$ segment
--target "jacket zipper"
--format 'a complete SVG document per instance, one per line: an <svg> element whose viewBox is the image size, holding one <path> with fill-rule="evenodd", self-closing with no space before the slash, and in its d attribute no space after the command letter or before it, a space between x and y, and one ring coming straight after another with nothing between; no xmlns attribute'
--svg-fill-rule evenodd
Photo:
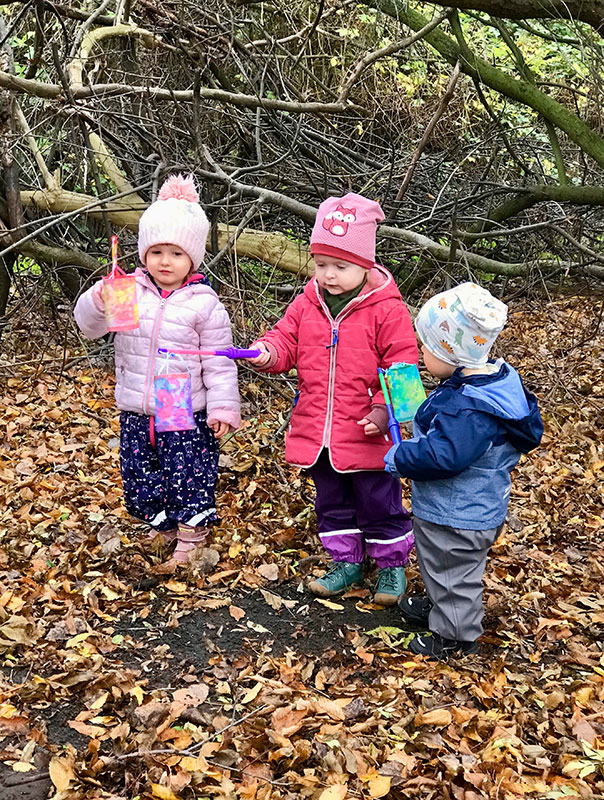
<svg viewBox="0 0 604 800"><path fill-rule="evenodd" d="M331 343L325 347L330 350L330 356L328 382L328 400L326 417L323 435L322 446L329 448L331 440L331 423L333 412L335 389L335 369L337 350L339 335L339 326L348 313L368 295L362 295L359 299L355 298L345 307L335 319L331 315L327 306L319 293L317 287L317 295L321 306L325 314L332 325L332 333Z"/></svg>
<svg viewBox="0 0 604 800"><path fill-rule="evenodd" d="M152 331L148 361L148 367L147 371L145 391L143 399L143 412L150 416L150 394L154 371L154 365L157 347L157 340L160 326L164 311L165 306L169 297L160 299L159 309L155 319Z"/></svg>

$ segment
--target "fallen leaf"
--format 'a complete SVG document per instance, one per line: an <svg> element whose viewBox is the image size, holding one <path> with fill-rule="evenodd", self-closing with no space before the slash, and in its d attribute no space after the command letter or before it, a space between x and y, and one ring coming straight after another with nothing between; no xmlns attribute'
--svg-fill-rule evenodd
<svg viewBox="0 0 604 800"><path fill-rule="evenodd" d="M258 682L250 689L248 691L245 695L241 701L242 704L246 704L250 702L256 698L260 691L264 687L262 683Z"/></svg>
<svg viewBox="0 0 604 800"><path fill-rule="evenodd" d="M582 741L582 740L586 741L592 746L598 734L587 720L580 718L573 722L572 729L573 734L577 740Z"/></svg>
<svg viewBox="0 0 604 800"><path fill-rule="evenodd" d="M385 607L382 605L371 602L372 603L362 603L359 601L356 605L357 610L366 613L370 613L376 611L382 611Z"/></svg>
<svg viewBox="0 0 604 800"><path fill-rule="evenodd" d="M279 572L278 565L274 563L268 564L262 564L257 568L257 572L263 577L268 580L273 581L277 581L279 577Z"/></svg>
<svg viewBox="0 0 604 800"><path fill-rule="evenodd" d="M151 783L151 787L153 796L162 800L180 800L177 795L174 794L170 788L155 783Z"/></svg>
<svg viewBox="0 0 604 800"><path fill-rule="evenodd" d="M36 770L36 766L33 764L28 762L18 761L13 764L12 767L13 771L22 773L34 770Z"/></svg>
<svg viewBox="0 0 604 800"><path fill-rule="evenodd" d="M340 604L324 599L320 598L315 598L317 602L332 610L340 611L344 610L344 606Z"/></svg>
<svg viewBox="0 0 604 800"><path fill-rule="evenodd" d="M414 719L414 723L416 726L427 725L438 727L445 727L452 723L452 713L447 709L442 708L425 711L421 711L416 714Z"/></svg>
<svg viewBox="0 0 604 800"><path fill-rule="evenodd" d="M0 718L0 736L13 735L23 736L28 734L30 726L29 725L29 719L24 716L14 716L8 719L4 718Z"/></svg>
<svg viewBox="0 0 604 800"><path fill-rule="evenodd" d="M260 589L262 595L264 599L270 607L277 611L281 608L283 604L283 600L280 596L265 590Z"/></svg>
<svg viewBox="0 0 604 800"><path fill-rule="evenodd" d="M143 705L140 705L132 711L132 717L135 724L142 729L147 729L158 726L169 714L169 708L167 704L155 700L151 700Z"/></svg>
<svg viewBox="0 0 604 800"><path fill-rule="evenodd" d="M335 700L331 700L327 698L319 698L313 701L313 707L317 713L325 713L333 719L337 721L343 721L345 718L344 708L351 702L349 698L342 698Z"/></svg>
<svg viewBox="0 0 604 800"><path fill-rule="evenodd" d="M556 689L549 694L545 699L544 703L546 708L553 709L565 703L566 699L566 694L562 691Z"/></svg>
<svg viewBox="0 0 604 800"><path fill-rule="evenodd" d="M239 570L228 569L230 570L223 570L219 572L209 576L208 581L211 583L218 583L226 579L234 576L239 574Z"/></svg>
<svg viewBox="0 0 604 800"><path fill-rule="evenodd" d="M283 706L275 710L271 717L271 728L281 735L288 737L299 730L302 727L304 719L308 716L308 708L296 709L289 706Z"/></svg>
<svg viewBox="0 0 604 800"><path fill-rule="evenodd" d="M71 763L64 758L53 757L49 764L49 773L51 780L58 792L63 792L67 790L71 782L75 777Z"/></svg>
<svg viewBox="0 0 604 800"><path fill-rule="evenodd" d="M237 557L241 550L242 546L241 542L237 542L230 546L228 553L229 558L233 559Z"/></svg>
<svg viewBox="0 0 604 800"><path fill-rule="evenodd" d="M110 555L118 551L121 547L121 539L119 531L109 524L106 524L101 527L97 533L97 539L101 547L101 553L104 555Z"/></svg>
<svg viewBox="0 0 604 800"><path fill-rule="evenodd" d="M369 793L371 798L378 798L386 796L390 792L391 784L391 776L378 775L372 776L369 782Z"/></svg>
<svg viewBox="0 0 604 800"><path fill-rule="evenodd" d="M341 784L336 784L323 791L319 797L319 800L345 800L348 794L347 787Z"/></svg>
<svg viewBox="0 0 604 800"><path fill-rule="evenodd" d="M245 610L237 606L231 605L228 610L231 617L238 621L242 619L246 614Z"/></svg>
<svg viewBox="0 0 604 800"><path fill-rule="evenodd" d="M109 697L109 692L103 692L94 702L90 704L90 709L95 710L101 709L107 701Z"/></svg>
<svg viewBox="0 0 604 800"><path fill-rule="evenodd" d="M188 586L186 583L174 580L170 580L165 583L165 586L168 590L177 594L186 594L189 590Z"/></svg>
<svg viewBox="0 0 604 800"><path fill-rule="evenodd" d="M174 691L172 695L174 700L182 704L187 708L196 707L203 703L207 699L209 692L209 688L207 684L203 683L197 683L178 690Z"/></svg>
<svg viewBox="0 0 604 800"><path fill-rule="evenodd" d="M258 633L270 633L270 631L265 627L260 624L254 623L253 622L248 620L246 624L247 624L247 627L253 630Z"/></svg>
<svg viewBox="0 0 604 800"><path fill-rule="evenodd" d="M215 610L227 606L231 605L231 597L222 597L220 598L209 598L198 601L195 605L195 607L204 610Z"/></svg>
<svg viewBox="0 0 604 800"><path fill-rule="evenodd" d="M106 729L96 725L91 725L82 721L76 720L71 720L67 723L71 728L84 736L92 738L98 738L106 733Z"/></svg>
<svg viewBox="0 0 604 800"><path fill-rule="evenodd" d="M369 652L363 647L359 647L355 649L355 654L363 661L368 664L372 663L374 659L374 654Z"/></svg>
<svg viewBox="0 0 604 800"><path fill-rule="evenodd" d="M139 705L141 705L143 701L144 697L144 691L142 687L138 685L136 685L130 689L129 692L132 695L137 699Z"/></svg>
<svg viewBox="0 0 604 800"><path fill-rule="evenodd" d="M0 626L0 634L4 639L10 641L0 641L0 648L9 648L14 644L23 645L29 647L33 646L39 638L39 633L36 625L32 622L23 616L13 615Z"/></svg>
<svg viewBox="0 0 604 800"><path fill-rule="evenodd" d="M363 588L354 588L345 592L342 596L343 599L355 598L359 598L363 599L369 597L370 593L369 589Z"/></svg>
<svg viewBox="0 0 604 800"><path fill-rule="evenodd" d="M84 633L77 634L68 640L65 644L65 648L73 648L85 641L93 634L92 630Z"/></svg>

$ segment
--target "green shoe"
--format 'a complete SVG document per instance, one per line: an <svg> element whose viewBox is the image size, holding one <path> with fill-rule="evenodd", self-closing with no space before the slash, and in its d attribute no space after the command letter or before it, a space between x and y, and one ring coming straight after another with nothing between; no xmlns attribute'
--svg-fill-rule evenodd
<svg viewBox="0 0 604 800"><path fill-rule="evenodd" d="M407 583L404 567L401 566L397 567L389 567L379 568L378 577L375 589L374 600L377 604L388 606L397 604L400 597L404 594Z"/></svg>
<svg viewBox="0 0 604 800"><path fill-rule="evenodd" d="M312 593L324 597L329 597L343 592L356 584L362 583L363 579L363 565L360 563L353 563L342 561L336 561L331 568L322 578L309 582L308 587Z"/></svg>

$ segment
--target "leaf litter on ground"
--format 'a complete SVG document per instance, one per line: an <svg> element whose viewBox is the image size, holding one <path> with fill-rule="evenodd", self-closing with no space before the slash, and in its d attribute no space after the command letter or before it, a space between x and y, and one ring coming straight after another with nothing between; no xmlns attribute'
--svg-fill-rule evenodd
<svg viewBox="0 0 604 800"><path fill-rule="evenodd" d="M547 430L541 448L521 460L515 476L507 528L492 549L485 581L486 621L481 654L443 664L422 661L404 650L410 636L396 610L375 608L367 588L321 603L304 593L303 580L322 571L321 548L313 530L312 489L308 476L286 465L272 435L283 423L286 405L280 398L226 444L218 494L221 520L209 553L200 553L199 561L173 575L155 572L168 555L159 541L148 542L143 527L128 518L121 499L117 445L119 429L110 371L104 366L71 369L58 380L63 345L49 344L45 356L25 358L24 346L35 347L35 338L13 329L15 361L0 387L0 481L3 503L0 549L0 737L0 762L14 775L47 774L56 792L73 798L234 797L257 799L305 797L323 800L352 797L432 798L436 799L604 797L604 658L603 654L604 504L604 343L582 298L566 298L515 310L496 347L521 371L529 388L538 394ZM408 571L411 593L422 588L414 558ZM242 386L249 407L267 389Z"/></svg>

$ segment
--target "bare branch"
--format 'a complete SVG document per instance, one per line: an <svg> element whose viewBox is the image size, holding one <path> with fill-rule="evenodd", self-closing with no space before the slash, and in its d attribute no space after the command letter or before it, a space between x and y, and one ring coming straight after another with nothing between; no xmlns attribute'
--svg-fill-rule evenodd
<svg viewBox="0 0 604 800"><path fill-rule="evenodd" d="M97 9L93 11L80 27L74 41L69 55L70 59L73 59L77 53L83 38L88 30L92 25L102 14L104 10L108 7L112 0L103 0Z"/></svg>
<svg viewBox="0 0 604 800"><path fill-rule="evenodd" d="M228 92L223 90L200 87L197 95L205 100L228 104L239 108L262 109L294 113L327 114L348 113L353 112L367 114L367 110L355 104L347 103L298 102L258 97L241 93ZM195 94L194 89L182 90L174 90L151 86L140 86L115 83L111 84L98 84L91 87L79 86L72 89L73 100L87 99L93 97L124 96L130 95L175 102L193 102ZM0 71L0 86L19 92L49 100L64 98L65 93L61 85L22 78Z"/></svg>
<svg viewBox="0 0 604 800"><path fill-rule="evenodd" d="M346 101L351 90L364 70L369 66L382 58L386 57L409 47L441 24L451 13L451 9L447 9L439 15L435 17L420 30L411 36L401 40L393 42L379 49L367 54L354 65L343 83L338 98L338 102L343 103Z"/></svg>
<svg viewBox="0 0 604 800"><path fill-rule="evenodd" d="M57 188L57 181L48 168L27 121L19 104L15 103L15 116L25 136L25 139L33 155L45 185L48 189L53 190Z"/></svg>
<svg viewBox="0 0 604 800"><path fill-rule="evenodd" d="M399 208L408 186L411 181L418 162L430 138L435 127L448 105L453 95L460 75L461 67L459 60L455 66L449 80L448 84L436 110L427 126L417 147L414 153L404 178L396 196L393 207L388 219L394 219Z"/></svg>
<svg viewBox="0 0 604 800"><path fill-rule="evenodd" d="M124 36L138 36L147 48L153 48L163 45L161 39L149 31L134 24L122 23L109 27L98 28L85 34L82 43L79 54L68 64L67 71L69 82L73 91L82 86L83 69L95 46L106 39Z"/></svg>
<svg viewBox="0 0 604 800"><path fill-rule="evenodd" d="M600 0L460 0L444 3L436 1L436 5L445 5L456 8L461 11L468 10L486 11L493 16L504 19L523 20L531 19L578 20L587 23L598 31L604 30L604 2ZM390 0L390 4L394 7L407 5L403 0Z"/></svg>

